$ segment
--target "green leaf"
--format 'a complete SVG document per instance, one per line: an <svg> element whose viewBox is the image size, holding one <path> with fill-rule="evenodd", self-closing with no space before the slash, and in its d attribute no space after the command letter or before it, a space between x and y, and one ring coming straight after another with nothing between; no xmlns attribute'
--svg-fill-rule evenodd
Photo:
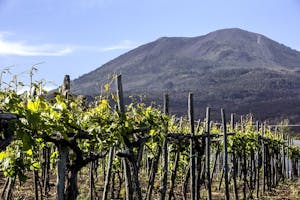
<svg viewBox="0 0 300 200"><path fill-rule="evenodd" d="M58 151L54 151L50 156L51 161L52 160L55 160L58 156Z"/></svg>
<svg viewBox="0 0 300 200"><path fill-rule="evenodd" d="M31 137L30 134L25 132L22 137L23 146L23 150L26 151L28 151L30 148L31 150L31 148L34 143L34 142Z"/></svg>
<svg viewBox="0 0 300 200"><path fill-rule="evenodd" d="M19 174L18 176L20 181L23 182L27 182L25 181L29 178L27 176L23 174Z"/></svg>

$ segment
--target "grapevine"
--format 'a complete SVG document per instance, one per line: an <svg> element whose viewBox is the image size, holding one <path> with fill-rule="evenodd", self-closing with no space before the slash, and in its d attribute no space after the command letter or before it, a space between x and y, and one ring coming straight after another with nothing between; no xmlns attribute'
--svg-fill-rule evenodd
<svg viewBox="0 0 300 200"><path fill-rule="evenodd" d="M201 185L208 181L214 182L219 181L219 189L223 180L223 176L213 176L219 170L222 174L220 160L225 147L222 139L225 133L222 125L203 120L195 123L195 135L191 135L189 119L173 117L153 106L148 106L142 102L132 102L126 106L120 103L122 96L111 91L111 82L103 87L103 93L92 102L88 102L81 96L72 96L68 91L55 94L54 98L49 98L43 93L41 88L34 86L36 92L32 96L26 93L20 94L10 88L0 92L1 135L0 169L12 184L6 188L13 188L16 179L21 183L27 182L32 171L38 176L46 173L44 154L45 150L50 150L49 162L59 169L65 170L64 174L68 174L65 182L64 177L59 178L66 184L66 188L62 188L64 199L76 199L79 193L77 179L79 172L89 164L105 158L109 151L111 162L107 162L108 168L107 173L105 195L111 178L114 182L116 175L120 175L121 167L124 171L124 177L119 177L118 182L120 187L126 188L126 197L130 199L151 199L157 183L157 174L171 170L169 182L170 186L163 185L163 180L161 188L169 188L169 199L175 198L175 182L183 179L183 197L187 196L188 188L187 184L192 175L190 171L190 163L193 156L196 160L196 182L198 190L194 191L199 198ZM269 189L277 185L279 180L285 179L284 167L280 160L289 159L293 162L292 173L294 177L298 176L298 161L300 157L300 151L298 147L290 145L283 136L284 132L275 134L272 130L255 126L252 121L252 117L248 116L239 127L230 127L228 122L225 128L229 130L227 151L230 156L230 168L232 168L232 178L236 188L238 172L237 164L241 162L241 169L240 176L243 176L243 196L248 189L250 197L254 197L255 184L261 185L262 181L255 179L250 173L255 173L258 177L262 171L268 179L263 185ZM213 155L214 160L210 162L211 178L204 173L206 153L205 146L210 144L209 148ZM167 169L158 167L166 143L169 156L169 163ZM65 151L67 156L64 165L59 165ZM147 180L142 186L140 174L147 173L143 178ZM278 173L278 180L271 180L272 173ZM161 198L166 198L167 192L159 193ZM207 145L206 138L211 138L211 143ZM42 175L43 181L47 185L46 176ZM12 196L12 192L7 192L7 197ZM142 194L142 190L147 190L146 194ZM192 149L190 144L191 139L193 144ZM195 154L190 154L191 148ZM3 116L10 116L9 120ZM209 133L206 126L210 126ZM124 106L124 110L120 108Z"/></svg>

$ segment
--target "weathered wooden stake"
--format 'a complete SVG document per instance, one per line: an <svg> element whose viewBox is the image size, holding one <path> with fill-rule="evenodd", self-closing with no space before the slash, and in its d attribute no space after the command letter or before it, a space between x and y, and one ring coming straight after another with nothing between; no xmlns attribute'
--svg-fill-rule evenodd
<svg viewBox="0 0 300 200"><path fill-rule="evenodd" d="M256 196L257 200L259 198L260 182L260 171L261 163L260 154L258 150L256 155L257 163L257 170L256 175L257 173L256 178ZM256 121L256 132L259 133L260 126L259 121Z"/></svg>
<svg viewBox="0 0 300 200"><path fill-rule="evenodd" d="M195 200L196 192L195 194L196 186L195 182L196 178L196 173L195 168L196 170L195 161L195 157L193 137L195 133L194 132L194 115L193 98L193 94L191 93L189 93L188 104L188 114L190 125L190 133L192 137L191 136L190 143L190 162L191 180L191 199L194 200Z"/></svg>
<svg viewBox="0 0 300 200"><path fill-rule="evenodd" d="M223 131L224 147L224 161L223 159L224 165L224 173L225 189L225 199L228 200L230 199L229 193L229 189L228 174L228 160L227 143L227 133L226 122L226 118L224 109L221 109L222 122L223 126Z"/></svg>
<svg viewBox="0 0 300 200"><path fill-rule="evenodd" d="M169 190L168 200L170 200L174 197L175 199L174 194L174 190L175 180L177 173L178 166L180 155L180 151L178 146L178 149L175 154L175 157L173 169L171 175L170 192Z"/></svg>
<svg viewBox="0 0 300 200"><path fill-rule="evenodd" d="M107 199L108 191L110 183L112 169L112 165L114 157L114 147L111 147L109 153L109 158L108 163L106 176L105 181L104 189L103 193L102 200L106 200Z"/></svg>
<svg viewBox="0 0 300 200"><path fill-rule="evenodd" d="M126 160L126 158L122 158L123 165L124 169L125 180L126 198L126 200L132 200L132 185L130 168L128 163ZM123 96L122 81L121 75L118 75L116 81L117 92L118 106L119 111L122 118L124 117L125 113L125 108Z"/></svg>
<svg viewBox="0 0 300 200"><path fill-rule="evenodd" d="M163 172L161 182L161 187L160 191L161 195L160 196L160 200L164 200L165 198L166 193L167 189L168 167L168 144L167 137L165 137L163 142L162 155ZM169 110L169 98L168 94L165 94L164 97L164 113L167 114L168 114Z"/></svg>
<svg viewBox="0 0 300 200"><path fill-rule="evenodd" d="M233 183L235 199L237 200L239 199L238 195L237 180L237 166L236 153L234 147L233 149L233 153L232 157L233 165L232 169ZM234 132L235 128L235 123L234 114L231 114L231 131ZM233 148L234 146L236 144L233 144Z"/></svg>
<svg viewBox="0 0 300 200"><path fill-rule="evenodd" d="M206 112L206 135L207 133L206 140L205 154L206 160L206 176L207 194L207 198L208 200L212 200L212 192L211 188L210 173L210 107L207 107Z"/></svg>
<svg viewBox="0 0 300 200"><path fill-rule="evenodd" d="M57 171L58 169L57 178L57 185L56 189L57 189L56 195L56 199L63 200L65 199L64 195L65 187L65 179L67 168L68 150L65 146L60 144L58 147L59 157L58 161L57 162ZM70 77L69 75L65 75L64 80L62 85L62 89L61 91L65 98L69 98L70 88Z"/></svg>
<svg viewBox="0 0 300 200"><path fill-rule="evenodd" d="M56 191L57 189L56 195L56 199L63 200L65 199L64 195L65 187L65 178L67 167L66 165L67 163L68 152L66 147L65 146L60 144L58 147L58 152L59 152L57 164L57 182Z"/></svg>
<svg viewBox="0 0 300 200"><path fill-rule="evenodd" d="M262 138L262 170L263 186L262 191L264 195L266 188L266 146L264 141ZM262 134L264 137L266 125L264 122Z"/></svg>
<svg viewBox="0 0 300 200"><path fill-rule="evenodd" d="M92 162L88 165L90 165L89 167L89 171L90 181L89 185L90 189L89 187L90 191L89 191L90 193L90 200L93 200L94 198L94 173L93 175L94 168L93 170L94 166L94 163Z"/></svg>

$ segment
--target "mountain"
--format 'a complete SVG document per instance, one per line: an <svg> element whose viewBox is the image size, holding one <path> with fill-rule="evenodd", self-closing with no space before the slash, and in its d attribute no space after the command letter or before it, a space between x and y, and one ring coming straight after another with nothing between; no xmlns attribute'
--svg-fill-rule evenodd
<svg viewBox="0 0 300 200"><path fill-rule="evenodd" d="M160 105L163 93L170 93L170 110L174 113L186 114L187 94L193 91L195 98L196 115L203 117L206 106L211 106L217 110L222 106L229 112L234 112L238 114L253 113L259 120L288 118L292 121L300 121L300 52L272 40L262 35L235 28L218 30L199 37L163 37L132 50L116 58L93 71L73 80L71 85L73 93L91 96L98 95L102 85L110 80L113 74L122 74L124 92L126 96L145 94L148 101L155 101ZM220 115L218 110L215 115Z"/></svg>

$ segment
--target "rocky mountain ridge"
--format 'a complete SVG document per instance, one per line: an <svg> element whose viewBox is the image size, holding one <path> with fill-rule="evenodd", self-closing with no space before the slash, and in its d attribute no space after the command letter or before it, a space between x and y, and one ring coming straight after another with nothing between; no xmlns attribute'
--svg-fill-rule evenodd
<svg viewBox="0 0 300 200"><path fill-rule="evenodd" d="M160 105L163 93L170 93L172 113L186 114L187 92L193 92L195 96L195 103L196 111L202 116L206 106L217 108L223 107L230 112L234 112L239 114L252 113L260 119L275 119L288 118L292 121L300 121L300 52L272 40L260 34L254 33L240 29L234 28L215 31L199 37L163 37L132 50L116 58L91 72L72 81L72 93L90 96L98 95L103 84L110 80L113 74L122 74L125 96L145 94L148 102L155 101Z"/></svg>

